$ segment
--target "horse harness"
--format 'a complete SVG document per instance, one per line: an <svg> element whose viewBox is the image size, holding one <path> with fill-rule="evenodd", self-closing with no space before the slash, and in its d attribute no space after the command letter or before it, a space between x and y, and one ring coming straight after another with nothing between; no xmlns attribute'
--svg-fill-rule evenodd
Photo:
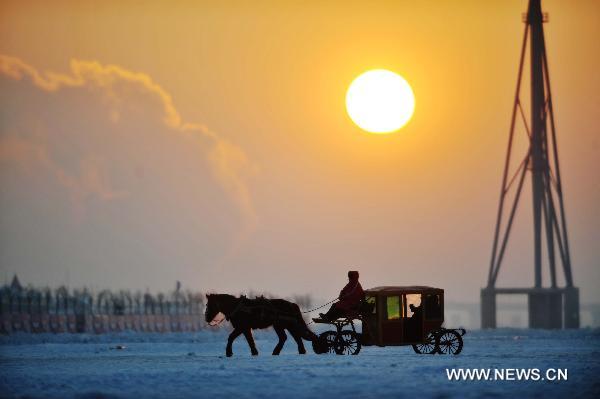
<svg viewBox="0 0 600 399"><path fill-rule="evenodd" d="M273 323L282 319L297 320L297 315L277 309L269 299L263 296L253 299L249 299L245 296L241 296L238 301L238 303L232 312L225 318L228 320L233 318L237 313L245 313L251 315L258 311L257 317L260 321Z"/></svg>

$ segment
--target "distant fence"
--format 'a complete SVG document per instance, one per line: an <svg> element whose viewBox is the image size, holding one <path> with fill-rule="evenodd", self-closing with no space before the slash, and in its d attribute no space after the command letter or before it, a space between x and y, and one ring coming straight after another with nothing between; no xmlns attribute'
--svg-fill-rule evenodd
<svg viewBox="0 0 600 399"><path fill-rule="evenodd" d="M101 333L125 331L156 332L173 332L196 331L206 326L203 317L204 308L203 295L198 293L175 291L167 295L163 294L154 295L122 291L115 293L107 290L94 294L85 289L70 291L65 287L54 290L5 286L0 289L0 333L5 334L20 332L41 333L45 332L58 333L68 332L73 333Z"/></svg>

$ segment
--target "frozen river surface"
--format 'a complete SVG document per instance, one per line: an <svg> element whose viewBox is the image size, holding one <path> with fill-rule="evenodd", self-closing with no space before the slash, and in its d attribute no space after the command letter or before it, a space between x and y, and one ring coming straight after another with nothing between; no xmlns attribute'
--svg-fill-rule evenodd
<svg viewBox="0 0 600 399"><path fill-rule="evenodd" d="M260 357L251 357L245 340L241 337L234 343L234 358L223 357L227 331L156 335L125 333L117 335L17 335L0 337L0 397L109 398L205 398L369 398L524 397L557 398L600 397L600 330L547 331L500 329L493 331L473 331L466 334L463 352L459 356L416 355L410 347L366 347L356 356L316 355L298 355L294 341L289 338L281 355L277 357L269 355L275 344L275 334L271 331L256 332L256 336ZM548 368L567 370L567 380L519 381L513 374L512 381L449 381L446 370L459 369L499 369L510 375L510 369L539 369L543 378ZM114 349L122 344L125 349Z"/></svg>

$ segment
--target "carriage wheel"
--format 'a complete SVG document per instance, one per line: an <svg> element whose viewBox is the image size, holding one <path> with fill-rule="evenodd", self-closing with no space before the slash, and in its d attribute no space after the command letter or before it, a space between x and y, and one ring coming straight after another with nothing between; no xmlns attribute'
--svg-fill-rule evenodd
<svg viewBox="0 0 600 399"><path fill-rule="evenodd" d="M435 336L433 333L429 333L426 337L424 342L419 344L413 344L412 346L414 351L419 354L434 354L436 351L436 341Z"/></svg>
<svg viewBox="0 0 600 399"><path fill-rule="evenodd" d="M334 347L337 334L335 331L328 331L321 333L316 341L313 341L313 349L316 354L335 353Z"/></svg>
<svg viewBox="0 0 600 399"><path fill-rule="evenodd" d="M463 346L463 342L462 338L459 333L453 330L443 330L438 336L436 341L436 345L440 354L451 354L458 355L461 351Z"/></svg>
<svg viewBox="0 0 600 399"><path fill-rule="evenodd" d="M354 331L348 330L344 330L337 335L334 346L335 353L339 355L356 355L360 352L361 346L360 340L358 336Z"/></svg>

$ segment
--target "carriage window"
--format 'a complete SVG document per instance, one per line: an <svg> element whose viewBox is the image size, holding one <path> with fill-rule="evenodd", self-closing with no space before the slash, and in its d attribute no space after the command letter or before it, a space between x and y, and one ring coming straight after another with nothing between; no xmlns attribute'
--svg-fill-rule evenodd
<svg viewBox="0 0 600 399"><path fill-rule="evenodd" d="M442 318L441 305L441 299L439 294L430 294L425 297L425 313L426 319L431 320L437 320Z"/></svg>
<svg viewBox="0 0 600 399"><path fill-rule="evenodd" d="M390 320L398 320L400 317L400 313L401 309L400 304L400 297L398 296L390 296L386 298L387 300L386 304L387 306L387 319Z"/></svg>
<svg viewBox="0 0 600 399"><path fill-rule="evenodd" d="M407 294L406 297L406 310L407 314L406 317L409 318L413 317L414 314L420 314L421 312L421 294ZM411 306L412 304L412 310L411 308L410 304Z"/></svg>

